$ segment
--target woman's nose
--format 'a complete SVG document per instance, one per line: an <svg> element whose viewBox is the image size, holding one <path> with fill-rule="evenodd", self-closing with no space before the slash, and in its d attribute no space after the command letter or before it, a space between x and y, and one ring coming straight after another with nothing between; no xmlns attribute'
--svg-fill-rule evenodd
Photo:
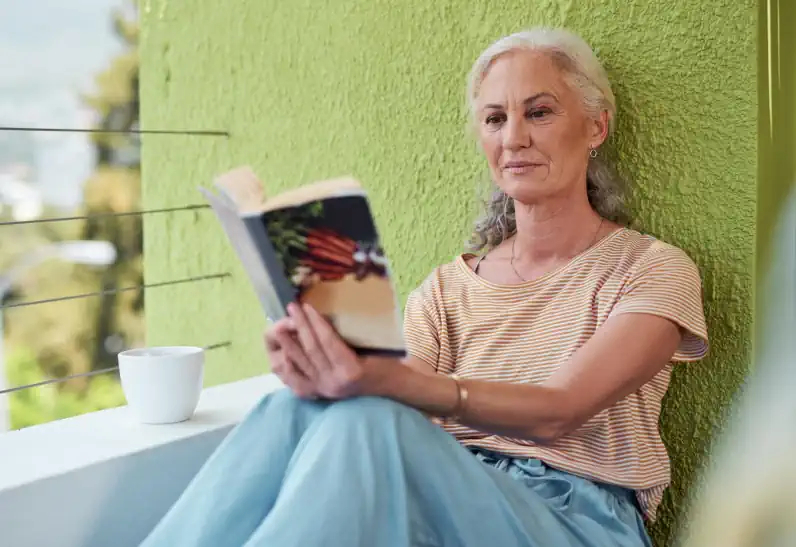
<svg viewBox="0 0 796 547"><path fill-rule="evenodd" d="M531 137L529 129L523 118L519 117L510 117L506 122L503 128L503 146L507 149L517 149L531 146Z"/></svg>

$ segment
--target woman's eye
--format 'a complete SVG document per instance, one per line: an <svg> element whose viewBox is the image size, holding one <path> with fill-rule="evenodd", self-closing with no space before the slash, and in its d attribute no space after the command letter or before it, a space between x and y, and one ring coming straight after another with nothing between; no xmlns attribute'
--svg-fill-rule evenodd
<svg viewBox="0 0 796 547"><path fill-rule="evenodd" d="M552 112L549 108L537 108L528 111L527 116L532 119L540 119L546 116Z"/></svg>
<svg viewBox="0 0 796 547"><path fill-rule="evenodd" d="M504 116L501 114L492 114L485 119L485 123L488 125L493 125L501 123L504 121Z"/></svg>

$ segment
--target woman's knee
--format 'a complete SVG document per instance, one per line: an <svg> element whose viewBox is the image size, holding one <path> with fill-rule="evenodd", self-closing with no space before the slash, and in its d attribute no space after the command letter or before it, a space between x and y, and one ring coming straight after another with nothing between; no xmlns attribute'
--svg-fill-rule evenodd
<svg viewBox="0 0 796 547"><path fill-rule="evenodd" d="M327 414L330 419L354 423L366 423L385 424L402 420L419 420L426 421L422 414L410 407L386 398L366 396L343 400L333 403L327 410Z"/></svg>
<svg viewBox="0 0 796 547"><path fill-rule="evenodd" d="M265 405L280 406L286 406L293 407L301 405L307 402L296 396L289 388L283 387L267 394L261 399L261 404Z"/></svg>
<svg viewBox="0 0 796 547"><path fill-rule="evenodd" d="M308 400L303 399L297 396L288 388L282 388L264 395L253 411L253 414L257 414L268 415L269 420L274 419L278 416L294 418L305 416L309 417L314 416L323 410L328 403Z"/></svg>
<svg viewBox="0 0 796 547"><path fill-rule="evenodd" d="M359 427L372 425L378 430L386 430L389 424L409 424L413 422L417 424L428 424L428 420L415 409L389 399L377 397L358 397L334 402L306 400L298 397L289 389L280 389L263 397L253 414L267 417L269 422L276 421L283 424L300 422L307 425L316 418L322 415L325 426L331 426L340 429L348 426Z"/></svg>

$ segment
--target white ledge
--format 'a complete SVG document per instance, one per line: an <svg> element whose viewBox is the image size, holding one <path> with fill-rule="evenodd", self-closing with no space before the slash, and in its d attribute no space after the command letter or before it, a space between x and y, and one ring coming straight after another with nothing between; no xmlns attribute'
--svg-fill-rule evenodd
<svg viewBox="0 0 796 547"><path fill-rule="evenodd" d="M124 407L91 413L0 435L0 527L3 545L46 547L50 545L61 547L116 546L137 545L197 471L207 457L234 425L242 419L264 394L283 387L273 374L204 389L194 418L183 423L166 425L146 425L135 422Z"/></svg>

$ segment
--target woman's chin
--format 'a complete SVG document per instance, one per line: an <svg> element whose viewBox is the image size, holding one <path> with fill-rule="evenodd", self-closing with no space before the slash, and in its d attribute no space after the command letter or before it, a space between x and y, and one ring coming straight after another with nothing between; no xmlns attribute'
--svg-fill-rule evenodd
<svg viewBox="0 0 796 547"><path fill-rule="evenodd" d="M498 185L501 190L510 197L523 203L534 202L548 194L550 190L544 182L540 181L538 177L524 176L523 177L517 176L505 177L505 175Z"/></svg>

